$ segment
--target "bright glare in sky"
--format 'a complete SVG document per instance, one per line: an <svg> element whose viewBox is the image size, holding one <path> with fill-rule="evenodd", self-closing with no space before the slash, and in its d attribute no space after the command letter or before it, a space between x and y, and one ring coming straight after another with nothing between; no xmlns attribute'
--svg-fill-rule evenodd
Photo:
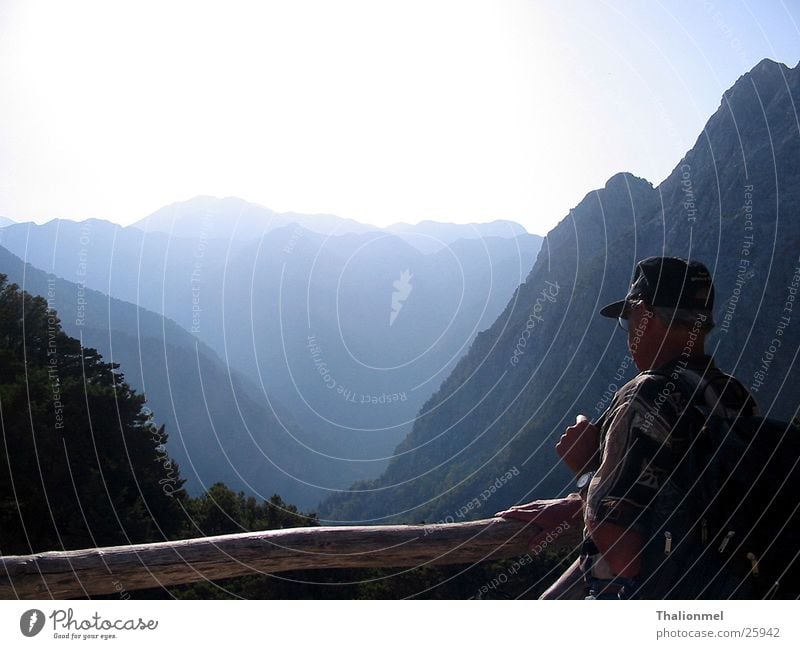
<svg viewBox="0 0 800 649"><path fill-rule="evenodd" d="M378 225L426 219L461 222L513 219L535 233L544 234L588 193L622 170L659 184L693 144L727 88L765 56L795 66L800 58L800 13L796 4L722 1L637 2L423 1L117 2L81 0L68 2L0 2L0 214L19 221L95 217L130 224L164 205L198 195L235 196L281 211L335 214Z"/></svg>

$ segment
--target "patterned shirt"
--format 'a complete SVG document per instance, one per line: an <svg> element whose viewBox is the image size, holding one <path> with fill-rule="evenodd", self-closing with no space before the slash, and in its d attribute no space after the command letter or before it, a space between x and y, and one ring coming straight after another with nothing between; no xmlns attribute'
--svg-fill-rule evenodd
<svg viewBox="0 0 800 649"><path fill-rule="evenodd" d="M721 372L709 356L699 356L671 362L655 371L644 371L619 389L602 419L600 463L590 483L585 504L585 521L593 523L609 522L639 531L647 538L649 529L648 508L675 464L673 446L686 443L696 424L689 421L695 409L687 409L688 399L679 389L679 380L696 387L692 400L705 405L717 413L729 416L746 408L746 414L756 414L756 405L746 389L735 379Z"/></svg>

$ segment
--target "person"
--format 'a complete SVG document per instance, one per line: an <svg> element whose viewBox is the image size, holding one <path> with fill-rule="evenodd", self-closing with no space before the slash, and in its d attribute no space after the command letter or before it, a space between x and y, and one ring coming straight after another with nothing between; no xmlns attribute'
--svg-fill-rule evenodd
<svg viewBox="0 0 800 649"><path fill-rule="evenodd" d="M677 381L687 380L697 394L724 416L745 410L755 415L757 407L750 393L735 379L721 372L705 351L705 338L713 326L714 287L709 271L702 263L671 257L650 257L637 263L633 281L625 298L601 309L600 315L617 319L621 328L627 332L628 349L640 373L616 392L608 408L595 423L579 414L574 425L567 428L556 445L556 453L578 478L578 496L518 505L495 515L531 522L544 529L573 518L583 519L585 537L580 556L543 595L543 599L618 599L633 596L642 580L644 551L650 540L648 514L666 476L673 470L669 448L688 433L686 419L682 419L690 400L677 386Z"/></svg>

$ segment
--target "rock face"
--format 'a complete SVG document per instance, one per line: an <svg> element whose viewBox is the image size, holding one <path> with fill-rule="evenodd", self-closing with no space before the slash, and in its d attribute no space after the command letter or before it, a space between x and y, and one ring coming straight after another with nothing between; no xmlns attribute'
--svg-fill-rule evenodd
<svg viewBox="0 0 800 649"><path fill-rule="evenodd" d="M322 507L323 518L345 521L429 521L483 517L513 503L572 490L572 478L559 464L552 448L562 431L581 412L595 419L607 405L614 390L636 371L614 322L597 316L598 308L625 295L636 261L652 255L671 255L702 260L713 273L716 285L715 331L706 345L723 369L732 373L753 390L765 415L786 419L797 415L800 397L797 385L800 344L800 305L795 302L800 286L800 120L800 71L765 59L728 90L693 147L658 188L629 174L614 175L603 188L589 193L547 237L533 269L493 326L478 336L470 350L423 409L380 480L356 485L357 491L333 495Z"/></svg>

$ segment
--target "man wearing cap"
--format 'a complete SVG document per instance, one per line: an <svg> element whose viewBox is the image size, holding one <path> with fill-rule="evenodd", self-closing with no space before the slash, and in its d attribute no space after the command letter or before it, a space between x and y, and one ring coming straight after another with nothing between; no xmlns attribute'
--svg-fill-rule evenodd
<svg viewBox="0 0 800 649"><path fill-rule="evenodd" d="M546 599L618 599L635 595L642 576L642 554L649 539L648 510L671 466L664 462L673 437L682 434L681 415L689 404L676 383L686 377L696 377L692 384L700 386L705 401L719 404L723 411L734 412L746 407L755 413L755 402L739 382L721 372L704 350L705 336L713 326L714 291L711 276L702 263L669 257L652 257L637 263L632 285L624 299L602 308L600 315L617 319L621 328L627 332L628 348L640 373L617 391L610 405L595 424L579 414L575 425L568 427L555 447L560 457L576 475L579 495L552 501L541 501L513 507L496 515L532 522L545 529L561 524L564 520L583 517L584 542L580 558L542 595Z"/></svg>

